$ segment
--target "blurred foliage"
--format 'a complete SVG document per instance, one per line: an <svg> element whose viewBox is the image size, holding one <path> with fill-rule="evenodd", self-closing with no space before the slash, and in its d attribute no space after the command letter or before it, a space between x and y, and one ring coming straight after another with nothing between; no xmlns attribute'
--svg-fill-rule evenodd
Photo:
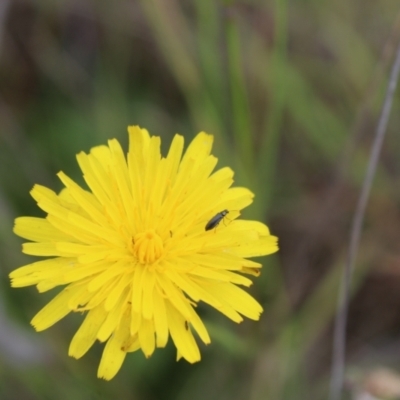
<svg viewBox="0 0 400 400"><path fill-rule="evenodd" d="M285 1L138 0L111 2L90 0L58 1L1 0L0 5L0 278L0 399L143 399L220 399L324 399L327 395L331 354L332 321L336 306L339 277L348 242L348 230L362 179L396 44L400 39L400 10L397 3L390 0ZM136 124L163 138L164 151L176 131L189 139L202 130L215 134L214 154L236 171L236 184L250 187L256 194L255 202L245 213L246 218L263 218L280 239L280 254L265 259L263 272L251 290L266 308L260 322L246 321L238 326L205 307L202 313L214 342L202 351L203 361L195 365L175 361L173 346L157 351L149 361L140 354L129 355L120 373L110 383L95 379L102 348L100 343L79 362L66 356L69 342L82 316L71 316L45 332L36 335L28 322L47 301L46 295L38 295L33 288L10 290L7 275L11 270L31 260L20 253L20 240L12 235L13 219L19 215L41 215L28 193L35 182L57 190L62 188L55 175L60 169L82 182L74 155L114 137L127 144L126 126ZM379 169L368 211L356 270L349 320L349 366L360 376L379 365L400 370L400 141L395 133L400 121L400 103L397 95ZM348 380L349 396L358 390L350 374Z"/></svg>

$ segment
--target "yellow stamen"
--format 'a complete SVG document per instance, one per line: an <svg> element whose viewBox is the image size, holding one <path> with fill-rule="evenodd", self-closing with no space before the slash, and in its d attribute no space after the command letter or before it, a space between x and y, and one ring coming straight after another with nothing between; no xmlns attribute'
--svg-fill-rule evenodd
<svg viewBox="0 0 400 400"><path fill-rule="evenodd" d="M164 245L162 240L160 236L153 230L146 230L148 231L136 234L132 240L131 250L134 255L140 264L149 264L153 263L159 259L163 255L164 251Z"/></svg>

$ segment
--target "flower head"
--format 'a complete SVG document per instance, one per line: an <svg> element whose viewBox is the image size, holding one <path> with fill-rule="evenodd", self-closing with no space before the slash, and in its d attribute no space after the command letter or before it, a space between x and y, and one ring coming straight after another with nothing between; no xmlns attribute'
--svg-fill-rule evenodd
<svg viewBox="0 0 400 400"><path fill-rule="evenodd" d="M268 228L260 222L237 219L241 210L252 202L253 194L246 188L231 188L234 172L228 167L213 172L218 160L210 154L214 137L200 132L183 154L184 137L175 135L166 158L160 155L160 137L151 137L145 129L129 127L129 151L126 158L117 140L109 140L108 145L93 148L89 154L81 153L76 156L89 190L82 188L61 171L58 175L65 187L59 194L36 184L30 194L47 214L46 218L22 217L16 219L14 233L31 241L23 244L23 252L32 256L51 257L16 269L10 275L13 287L36 285L40 293L59 286L64 287L30 322L38 332L51 326L71 312L85 312L85 319L71 341L68 355L81 358L97 340L106 343L97 376L109 380L118 372L127 353L141 349L147 358L151 356L156 347L164 347L170 335L180 356L192 363L200 360L200 352L192 333L196 331L200 339L207 345L210 341L207 330L195 309L199 301L205 302L236 322L242 321L242 315L257 321L263 308L249 294L237 285L248 286L253 282L242 274L257 275L261 265L246 258L270 254L277 251L277 238L270 235Z"/></svg>

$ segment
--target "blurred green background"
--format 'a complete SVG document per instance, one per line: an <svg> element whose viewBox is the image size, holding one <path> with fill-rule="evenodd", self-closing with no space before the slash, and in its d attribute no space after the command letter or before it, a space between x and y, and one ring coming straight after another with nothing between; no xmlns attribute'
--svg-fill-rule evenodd
<svg viewBox="0 0 400 400"><path fill-rule="evenodd" d="M350 225L387 83L388 73L400 35L400 4L392 0L306 0L244 1L176 0L66 1L0 0L0 399L36 399L235 400L326 399L328 391L332 345L332 330L340 273L347 250ZM236 185L247 186L256 193L255 203L244 213L245 217L264 220L280 240L280 253L263 259L262 275L249 290L265 307L260 322L246 321L238 326L204 306L201 311L212 338L212 344L201 348L203 359L196 365L176 361L172 344L146 360L140 352L129 354L119 374L109 383L95 378L103 345L97 344L81 361L67 357L68 345L83 316L70 316L45 332L36 334L28 322L53 294L37 294L35 288L9 289L8 272L32 260L20 253L21 240L12 234L13 219L21 215L42 215L28 193L35 182L58 190L62 187L55 174L61 170L82 183L74 155L115 137L127 146L126 126L139 124L163 139L164 152L177 131L189 140L200 130L215 134L214 154L220 159L219 166L230 165L236 172ZM380 398L400 398L400 142L399 137L400 103L397 95L366 219L354 277L353 297L350 305L346 375L346 398L360 400L366 391Z"/></svg>

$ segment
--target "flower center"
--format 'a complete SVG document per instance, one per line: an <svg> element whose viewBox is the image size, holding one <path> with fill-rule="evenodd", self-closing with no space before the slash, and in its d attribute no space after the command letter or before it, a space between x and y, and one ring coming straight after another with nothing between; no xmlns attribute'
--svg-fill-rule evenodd
<svg viewBox="0 0 400 400"><path fill-rule="evenodd" d="M164 251L164 247L163 242L160 236L153 230L149 230L145 232L138 233L133 237L132 241L131 250L134 255L141 264L150 264L158 260L162 255Z"/></svg>

